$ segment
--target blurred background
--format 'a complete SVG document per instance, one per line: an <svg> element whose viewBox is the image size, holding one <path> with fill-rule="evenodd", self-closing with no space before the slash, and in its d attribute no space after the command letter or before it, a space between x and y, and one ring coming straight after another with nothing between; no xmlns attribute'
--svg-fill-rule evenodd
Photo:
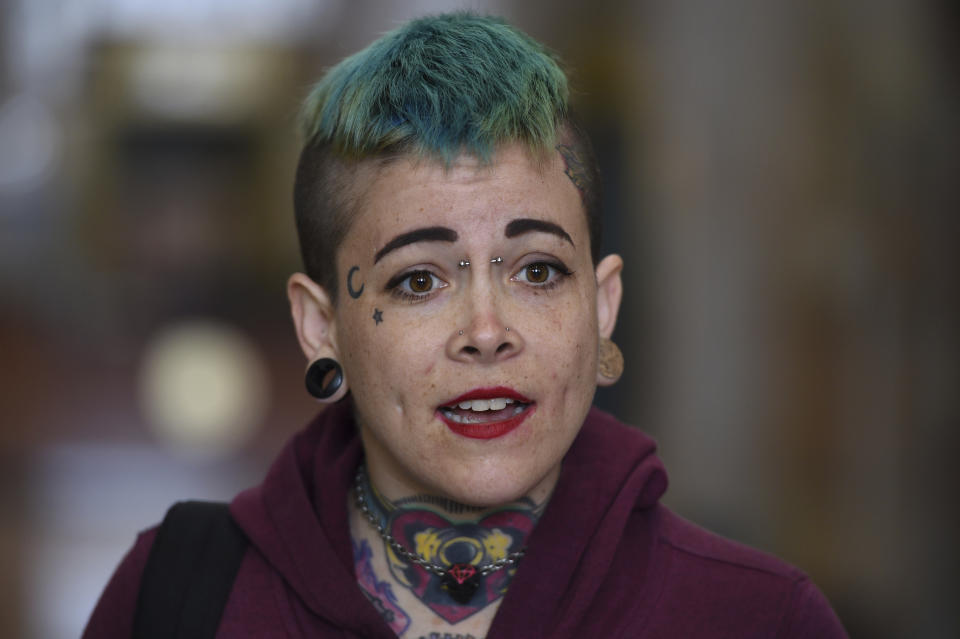
<svg viewBox="0 0 960 639"><path fill-rule="evenodd" d="M688 518L800 565L823 587L853 637L960 637L957 492L960 421L960 327L958 235L960 135L956 4L895 0L593 2L300 0L5 0L0 18L0 636L51 639L78 636L103 586L138 531L157 521L173 500L191 497L225 499L259 479L278 450L318 409L303 390L304 363L290 326L283 285L299 264L292 220L291 189L298 142L293 122L300 98L324 69L406 18L461 6L503 15L558 52L572 73L576 105L596 144L606 176L606 248L626 257L625 304L615 338L625 352L628 372L618 386L600 392L597 402L656 437L671 477L666 503Z"/></svg>

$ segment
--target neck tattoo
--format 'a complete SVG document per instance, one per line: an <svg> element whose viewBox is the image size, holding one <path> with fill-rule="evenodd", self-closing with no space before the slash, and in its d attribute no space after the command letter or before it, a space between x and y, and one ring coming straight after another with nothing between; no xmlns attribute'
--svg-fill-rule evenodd
<svg viewBox="0 0 960 639"><path fill-rule="evenodd" d="M502 597L505 593L526 550L524 544L546 504L538 505L528 498L494 511L479 509L432 496L417 496L391 502L382 496L370 482L365 468L362 464L357 473L354 490L357 507L383 540L388 565L396 582L408 589L434 612L451 624L466 618ZM476 513L477 519L454 523L443 512L459 514Z"/></svg>

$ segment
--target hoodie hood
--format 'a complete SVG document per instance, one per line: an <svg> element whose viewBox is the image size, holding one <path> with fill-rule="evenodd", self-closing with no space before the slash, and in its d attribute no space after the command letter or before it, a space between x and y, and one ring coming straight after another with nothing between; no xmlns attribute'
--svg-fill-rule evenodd
<svg viewBox="0 0 960 639"><path fill-rule="evenodd" d="M641 432L624 425L594 407L564 459L560 477L546 510L529 540L527 552L494 619L487 637L562 637L572 633L602 585L634 510L654 510L667 485L666 473L655 453L655 443ZM310 611L343 630L367 637L396 637L356 585L346 502L362 452L349 400L329 407L285 447L262 484L235 497L230 511L251 542ZM641 569L653 552L654 540L629 539L631 547L644 549L631 563Z"/></svg>
<svg viewBox="0 0 960 639"><path fill-rule="evenodd" d="M581 430L564 459L560 478L547 507L528 543L528 550L492 625L489 636L552 637L582 636L581 620L602 586L627 530L628 520L634 510L653 511L667 487L667 476L662 463L655 454L656 443L637 429L624 425L610 415L592 407ZM636 551L631 562L635 569L646 571L657 541L651 533L648 539L630 538L628 544ZM650 589L659 587L658 580L638 580L647 582ZM521 591L525 596L511 597Z"/></svg>

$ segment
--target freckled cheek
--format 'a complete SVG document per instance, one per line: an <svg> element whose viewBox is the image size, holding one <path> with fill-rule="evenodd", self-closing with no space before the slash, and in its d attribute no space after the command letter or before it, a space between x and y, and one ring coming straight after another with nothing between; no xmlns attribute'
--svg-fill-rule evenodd
<svg viewBox="0 0 960 639"><path fill-rule="evenodd" d="M594 375L590 362L594 361L591 346L596 338L594 334L595 328L581 316L569 316L579 320L566 325L566 333L556 332L559 337L550 347L555 349L551 367L551 381L558 387L561 405L565 406L570 402L579 401L580 394L591 392Z"/></svg>
<svg viewBox="0 0 960 639"><path fill-rule="evenodd" d="M437 392L436 384L433 379L437 365L436 348L430 346L429 337L419 326L395 326L398 330L384 340L378 340L367 361L367 366L373 369L370 373L379 380L379 385L391 406L400 415L418 414L424 410L432 410L432 403Z"/></svg>
<svg viewBox="0 0 960 639"><path fill-rule="evenodd" d="M391 352L386 349L376 331L370 331L355 324L341 335L341 356L344 360L353 386L362 385L367 394L374 393L381 396L385 393L392 394L391 388L395 374L394 368L396 363ZM355 322L357 318L350 318Z"/></svg>
<svg viewBox="0 0 960 639"><path fill-rule="evenodd" d="M572 324L578 324L583 313L584 306L581 300L573 300L566 298L562 300L557 300L553 303L538 305L532 305L527 307L533 314L531 320L533 325L550 332L554 335L564 335L565 331L569 331Z"/></svg>

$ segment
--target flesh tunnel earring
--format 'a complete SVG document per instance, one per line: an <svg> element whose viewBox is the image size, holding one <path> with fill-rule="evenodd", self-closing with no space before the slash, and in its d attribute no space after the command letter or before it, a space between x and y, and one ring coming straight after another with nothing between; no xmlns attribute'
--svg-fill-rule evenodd
<svg viewBox="0 0 960 639"><path fill-rule="evenodd" d="M599 343L598 362L598 372L600 376L608 380L612 383L619 379L623 372L624 368L624 358L618 346L608 338L602 336Z"/></svg>
<svg viewBox="0 0 960 639"><path fill-rule="evenodd" d="M330 402L339 400L343 395L334 398L343 385L343 371L341 365L335 360L331 358L321 358L312 362L308 368L305 377L306 388L311 395L322 402ZM329 381L325 381L332 371L333 374Z"/></svg>

